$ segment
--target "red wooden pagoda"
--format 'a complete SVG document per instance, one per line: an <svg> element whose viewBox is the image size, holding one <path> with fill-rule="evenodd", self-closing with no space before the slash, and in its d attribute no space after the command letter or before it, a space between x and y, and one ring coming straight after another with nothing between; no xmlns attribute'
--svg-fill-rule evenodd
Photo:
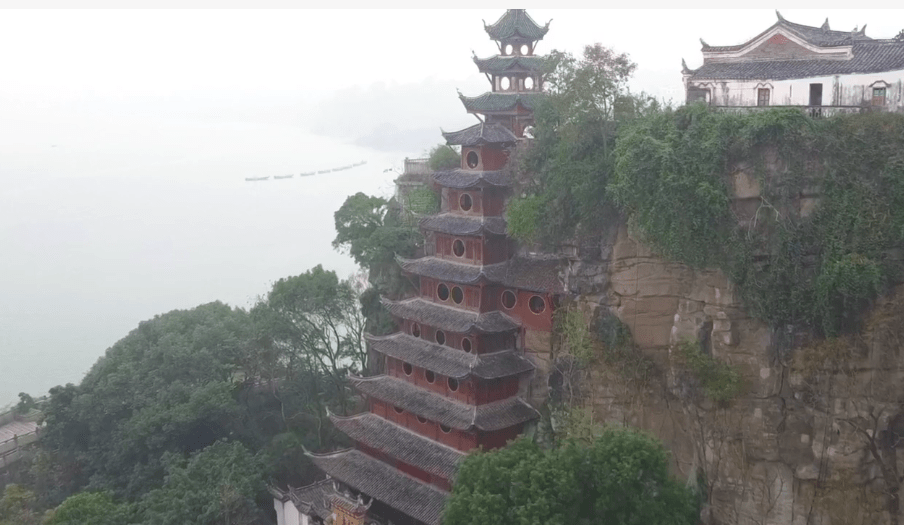
<svg viewBox="0 0 904 525"><path fill-rule="evenodd" d="M442 195L441 213L421 220L427 255L416 260L398 259L403 271L419 283L419 294L400 301L383 300L400 331L386 336L366 336L371 349L384 359L384 374L351 381L368 402L369 412L349 417L331 416L334 425L354 440L355 448L310 457L329 476L330 481L275 495L280 524L295 525L290 516L293 508L299 511L297 523L314 522L331 514L336 525L378 522L438 524L454 481L457 463L473 448L496 449L521 433L539 415L525 400L534 366L525 355L525 335L532 331L551 332L554 296L562 292L556 260L540 260L518 256L513 241L507 237L503 209L510 190L510 176L505 168L509 150L519 141L532 118L533 104L541 93L542 58L532 53L549 28L537 25L524 10L511 9L486 29L502 54L474 61L489 78L493 90L475 98L460 96L467 110L482 117L480 123L458 132L442 133L448 144L462 146L462 167L434 174L435 185Z"/></svg>

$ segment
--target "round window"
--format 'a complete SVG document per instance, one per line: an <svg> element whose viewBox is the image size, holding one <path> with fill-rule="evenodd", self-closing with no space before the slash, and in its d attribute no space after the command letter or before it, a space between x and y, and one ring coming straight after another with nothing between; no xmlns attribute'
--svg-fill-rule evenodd
<svg viewBox="0 0 904 525"><path fill-rule="evenodd" d="M452 378L449 378L447 382L449 389L453 392L457 391L459 387L459 384L457 380Z"/></svg>
<svg viewBox="0 0 904 525"><path fill-rule="evenodd" d="M505 308L510 309L514 308L516 304L516 295L510 290L506 290L502 292L501 298L502 304Z"/></svg>
<svg viewBox="0 0 904 525"><path fill-rule="evenodd" d="M412 365L408 363L404 363L403 366L403 370L405 374L410 376L412 374L413 370L413 369Z"/></svg>
<svg viewBox="0 0 904 525"><path fill-rule="evenodd" d="M440 283L437 288L437 297L442 301L446 301L449 297L449 289L446 284Z"/></svg>
<svg viewBox="0 0 904 525"><path fill-rule="evenodd" d="M421 333L420 327L418 323L413 323L411 326L411 334L415 337L420 337Z"/></svg>
<svg viewBox="0 0 904 525"><path fill-rule="evenodd" d="M529 49L528 45L524 44L522 44L520 48L520 54L523 55L528 55L529 51Z"/></svg>
<svg viewBox="0 0 904 525"><path fill-rule="evenodd" d="M535 295L531 297L529 303L529 307L532 312L536 314L542 313L546 308L546 302L540 295Z"/></svg>
<svg viewBox="0 0 904 525"><path fill-rule="evenodd" d="M441 429L443 433L449 433L451 432L451 428L448 426L444 425L440 425L440 429Z"/></svg>
<svg viewBox="0 0 904 525"><path fill-rule="evenodd" d="M446 338L444 332L437 330L435 334L435 339L437 343L441 345L445 344Z"/></svg>
<svg viewBox="0 0 904 525"><path fill-rule="evenodd" d="M464 298L463 295L463 291L460 287L456 286L452 288L451 295L453 301L457 304L461 304Z"/></svg>
<svg viewBox="0 0 904 525"><path fill-rule="evenodd" d="M513 49L512 45L508 44L504 47L504 55L511 55L513 50Z"/></svg>
<svg viewBox="0 0 904 525"><path fill-rule="evenodd" d="M532 77L526 77L524 81L524 86L526 90L532 90L534 86L534 81Z"/></svg>
<svg viewBox="0 0 904 525"><path fill-rule="evenodd" d="M425 379L426 379L428 383L432 384L434 383L436 378L434 372L427 370L425 370Z"/></svg>
<svg viewBox="0 0 904 525"><path fill-rule="evenodd" d="M469 211L472 207L473 203L470 194L462 193L459 199L460 208L464 211Z"/></svg>
<svg viewBox="0 0 904 525"><path fill-rule="evenodd" d="M420 416L416 416L417 421L422 424L426 424L427 423L427 419Z"/></svg>
<svg viewBox="0 0 904 525"><path fill-rule="evenodd" d="M404 410L402 408L395 406L394 405L393 409L396 413L400 414L403 413Z"/></svg>
<svg viewBox="0 0 904 525"><path fill-rule="evenodd" d="M454 255L458 257L462 257L465 252L465 246L462 240L456 239L452 245L452 250Z"/></svg>
<svg viewBox="0 0 904 525"><path fill-rule="evenodd" d="M462 348L466 353L470 353L472 350L472 343L470 339L468 338L463 338L461 343L462 347Z"/></svg>
<svg viewBox="0 0 904 525"><path fill-rule="evenodd" d="M477 167L479 163L479 156L475 151L471 151L467 153L466 159L468 167L473 169Z"/></svg>
<svg viewBox="0 0 904 525"><path fill-rule="evenodd" d="M500 88L503 90L509 90L511 86L511 82L509 78L510 77L503 77L500 82Z"/></svg>

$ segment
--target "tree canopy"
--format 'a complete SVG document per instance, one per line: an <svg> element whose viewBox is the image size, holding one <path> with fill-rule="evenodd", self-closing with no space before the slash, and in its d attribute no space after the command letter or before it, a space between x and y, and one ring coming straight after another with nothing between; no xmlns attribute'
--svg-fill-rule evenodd
<svg viewBox="0 0 904 525"><path fill-rule="evenodd" d="M444 525L480 525L489 523L562 525L603 523L614 525L693 525L698 519L697 493L670 477L668 470L668 454L659 442L646 434L623 428L606 430L588 445L572 440L552 450L544 450L527 438L521 438L502 449L471 454L462 463L443 520Z"/></svg>

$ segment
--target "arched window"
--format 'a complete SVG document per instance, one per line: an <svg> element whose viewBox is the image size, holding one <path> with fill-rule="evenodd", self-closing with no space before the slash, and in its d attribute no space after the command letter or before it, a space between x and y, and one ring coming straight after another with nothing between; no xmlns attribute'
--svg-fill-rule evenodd
<svg viewBox="0 0 904 525"><path fill-rule="evenodd" d="M459 389L459 384L457 380L453 378L448 378L447 383L450 390L450 391L455 392Z"/></svg>
<svg viewBox="0 0 904 525"><path fill-rule="evenodd" d="M524 81L524 86L526 90L533 90L534 85L534 81L532 77L526 77Z"/></svg>
<svg viewBox="0 0 904 525"><path fill-rule="evenodd" d="M396 406L393 406L393 410L398 414L401 414L405 411L401 408Z"/></svg>
<svg viewBox="0 0 904 525"><path fill-rule="evenodd" d="M426 424L427 423L427 419L420 416L416 416L417 421L422 424Z"/></svg>
<svg viewBox="0 0 904 525"><path fill-rule="evenodd" d="M447 433L447 434L451 432L451 428L448 426L444 425L440 425L440 428L443 433Z"/></svg>
<svg viewBox="0 0 904 525"><path fill-rule="evenodd" d="M445 344L446 340L446 338L444 332L437 330L435 333L435 339L438 344L443 345Z"/></svg>
<svg viewBox="0 0 904 525"><path fill-rule="evenodd" d="M413 372L413 368L411 364L409 363L404 363L403 366L403 370L405 374L406 375L410 376Z"/></svg>
<svg viewBox="0 0 904 525"><path fill-rule="evenodd" d="M509 90L511 86L511 82L509 78L510 77L503 77L500 82L500 88L505 91Z"/></svg>
<svg viewBox="0 0 904 525"><path fill-rule="evenodd" d="M475 151L471 151L467 153L466 159L468 167L473 169L477 167L479 163L479 156Z"/></svg>
<svg viewBox="0 0 904 525"><path fill-rule="evenodd" d="M465 253L465 245L461 239L456 239L453 241L452 248L453 254L458 257L462 257Z"/></svg>
<svg viewBox="0 0 904 525"><path fill-rule="evenodd" d="M468 338L466 337L462 339L462 348L466 353L470 353L472 350L472 341Z"/></svg>
<svg viewBox="0 0 904 525"><path fill-rule="evenodd" d="M421 333L420 327L418 323L412 323L411 328L411 334L415 337L420 337Z"/></svg>

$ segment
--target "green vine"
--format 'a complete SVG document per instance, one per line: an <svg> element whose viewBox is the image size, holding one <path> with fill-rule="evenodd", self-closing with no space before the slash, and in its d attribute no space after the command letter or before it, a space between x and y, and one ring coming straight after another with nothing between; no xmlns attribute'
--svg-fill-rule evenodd
<svg viewBox="0 0 904 525"><path fill-rule="evenodd" d="M740 394L743 386L741 376L737 369L702 352L698 341L684 340L676 346L677 357L698 379L705 395L715 401L725 403L730 401Z"/></svg>

